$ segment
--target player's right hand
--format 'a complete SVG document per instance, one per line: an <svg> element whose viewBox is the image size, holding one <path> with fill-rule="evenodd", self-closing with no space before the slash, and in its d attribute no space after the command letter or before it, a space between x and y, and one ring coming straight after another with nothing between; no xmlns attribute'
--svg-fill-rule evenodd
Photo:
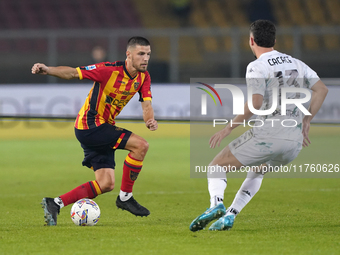
<svg viewBox="0 0 340 255"><path fill-rule="evenodd" d="M231 133L232 129L228 128L224 128L216 133L211 137L209 141L210 147L210 148L214 148L217 146L215 145L220 146L221 141L227 136Z"/></svg>
<svg viewBox="0 0 340 255"><path fill-rule="evenodd" d="M31 70L32 74L41 74L46 75L47 73L48 68L45 64L39 63L35 63L32 68Z"/></svg>
<svg viewBox="0 0 340 255"><path fill-rule="evenodd" d="M147 128L152 131L154 131L158 129L158 125L157 121L153 119L149 119L146 123Z"/></svg>
<svg viewBox="0 0 340 255"><path fill-rule="evenodd" d="M309 138L309 134L310 124L308 121L303 121L302 133L303 135L303 147L308 147L311 142Z"/></svg>

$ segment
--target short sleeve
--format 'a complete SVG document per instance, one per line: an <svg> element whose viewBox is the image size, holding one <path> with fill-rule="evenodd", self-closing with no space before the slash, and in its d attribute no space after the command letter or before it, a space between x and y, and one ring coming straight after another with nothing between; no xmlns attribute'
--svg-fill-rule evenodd
<svg viewBox="0 0 340 255"><path fill-rule="evenodd" d="M138 92L139 92L139 96L140 96L139 100L140 102L149 101L147 100L151 101L152 100L151 87L151 78L148 72L144 72L145 76L144 80L140 89Z"/></svg>
<svg viewBox="0 0 340 255"><path fill-rule="evenodd" d="M257 64L257 65L253 62L252 62L247 66L246 77L247 88L252 88L252 94L260 94L264 96L266 89L266 85L265 76L263 71L260 65Z"/></svg>
<svg viewBox="0 0 340 255"><path fill-rule="evenodd" d="M88 79L97 82L103 82L103 77L105 77L105 72L106 74L107 70L106 62L101 62L103 63L99 63L91 65L78 67L76 68L78 72L80 81L81 80L84 79Z"/></svg>

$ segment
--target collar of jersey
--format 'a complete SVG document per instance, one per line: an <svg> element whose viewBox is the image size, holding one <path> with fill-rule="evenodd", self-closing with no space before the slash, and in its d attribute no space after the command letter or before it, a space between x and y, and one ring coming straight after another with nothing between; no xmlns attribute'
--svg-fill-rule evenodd
<svg viewBox="0 0 340 255"><path fill-rule="evenodd" d="M262 55L258 58L262 58L260 57L273 54L275 54L279 51L273 50L272 51L261 54Z"/></svg>
<svg viewBox="0 0 340 255"><path fill-rule="evenodd" d="M124 71L131 80L133 80L135 78L137 78L135 77L139 74L138 73L137 71L137 75L134 77L131 76L126 67L126 61L124 61L123 67Z"/></svg>

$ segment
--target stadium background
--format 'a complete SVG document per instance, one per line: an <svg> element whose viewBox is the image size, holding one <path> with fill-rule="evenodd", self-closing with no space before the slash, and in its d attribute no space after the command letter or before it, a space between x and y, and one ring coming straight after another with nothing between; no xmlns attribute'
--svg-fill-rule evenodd
<svg viewBox="0 0 340 255"><path fill-rule="evenodd" d="M309 64L323 77L337 77L339 68L340 38L340 19L339 15L340 5L339 0L241 0L237 1L219 0L149 0L145 1L133 0L102 0L98 1L86 0L67 1L18 0L8 1L0 0L0 25L1 83L26 83L65 82L51 78L32 76L26 68L38 60L53 65L62 65L78 66L92 63L90 52L94 46L99 45L106 48L109 60L124 59L126 40L136 33L147 36L152 43L152 60L149 68L154 82L174 82L187 83L191 77L243 77L246 64L254 58L249 54L248 37L249 22L259 18L272 19L278 27L277 49L301 58Z"/></svg>
<svg viewBox="0 0 340 255"><path fill-rule="evenodd" d="M105 0L10 0L0 0L0 132L1 150L0 193L4 195L0 212L0 254L79 254L80 241L87 240L86 251L94 253L115 251L127 254L185 254L223 253L227 250L235 254L306 254L337 254L340 248L338 211L339 185L336 179L292 179L288 181L277 179L263 185L261 192L239 217L239 224L228 235L237 240L236 245L230 246L227 242L216 246L216 240L224 240L225 236L205 231L192 234L188 229L191 220L207 206L208 198L205 179L190 179L189 167L190 129L187 122L160 122L160 129L153 134L147 132L142 124L135 121L138 116L119 121L121 125L147 138L151 146L146 164L148 168L140 178L140 185L136 193L144 204L149 205L154 216L140 222L123 212L116 212L112 203L118 187L110 194L96 198L103 215L98 227L91 229L79 229L72 225L67 212L62 212L58 220L57 232L42 227L42 210L37 206L42 196L58 194L93 178L93 174L80 166L82 152L73 134L74 113L81 102L72 103L72 110L61 108L57 119L47 120L50 114L37 108L40 102L39 92L47 88L46 93L68 93L67 87L84 92L91 86L91 82L59 80L54 77L31 75L31 65L37 61L50 65L62 65L77 66L95 63L90 53L97 46L104 47L107 61L124 60L126 42L129 37L137 34L149 38L152 45L152 56L149 67L153 83L159 92L186 87L192 77L217 78L236 78L244 76L246 66L253 58L248 45L248 28L251 21L261 18L273 20L278 28L276 49L302 59L338 91L338 71L340 67L340 0ZM301 155L299 163L312 162L338 163L339 125L315 127L312 131L314 146L310 152ZM183 120L188 112L189 94L185 88L180 102L172 102L169 113L156 117L169 120ZM238 179L229 182L226 200L230 201L242 182ZM328 110L334 118L332 122L340 122L339 102L335 101ZM13 102L19 102L21 109L30 104L38 111L18 111ZM30 90L38 94L27 101L27 94ZM116 183L119 188L121 171L117 170ZM125 156L123 152L117 158L117 162L123 162ZM38 114L42 119L26 119ZM126 242L130 237L136 245ZM21 115L14 118L7 115ZM154 93L154 103L158 103ZM261 221L253 221L254 216Z"/></svg>

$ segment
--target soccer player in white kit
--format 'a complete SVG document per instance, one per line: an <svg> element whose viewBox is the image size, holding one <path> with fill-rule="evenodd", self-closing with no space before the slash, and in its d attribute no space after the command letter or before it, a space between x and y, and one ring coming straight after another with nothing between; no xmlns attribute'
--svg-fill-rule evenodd
<svg viewBox="0 0 340 255"><path fill-rule="evenodd" d="M243 115L238 115L223 129L213 135L209 141L211 149L219 146L222 140L226 137L240 124L252 117L254 110L269 110L273 104L273 88L277 90L277 106L271 114L258 116L255 123L263 123L249 130L233 141L220 152L216 156L209 165L219 167L235 167L239 169L243 167L248 167L254 170L247 172L247 176L236 195L231 205L226 209L223 204L224 192L227 186L226 173L219 173L218 177L208 173L208 188L210 195L210 208L193 220L189 228L192 232L204 229L208 223L216 219L219 219L210 226L209 230L229 230L233 225L236 216L254 196L260 188L264 174L271 168L287 164L296 158L303 146L308 146L310 142L308 135L311 121L320 108L327 94L328 89L311 68L301 61L283 53L274 50L276 28L272 22L265 20L257 20L250 25L250 32L249 45L256 59L247 66L246 79L248 91L252 90L252 106L246 102ZM302 110L294 104L286 104L286 115L281 111L281 88L303 88L312 90L312 95L308 111L310 115L303 116ZM299 99L303 93L287 93L286 97L290 99Z"/></svg>

